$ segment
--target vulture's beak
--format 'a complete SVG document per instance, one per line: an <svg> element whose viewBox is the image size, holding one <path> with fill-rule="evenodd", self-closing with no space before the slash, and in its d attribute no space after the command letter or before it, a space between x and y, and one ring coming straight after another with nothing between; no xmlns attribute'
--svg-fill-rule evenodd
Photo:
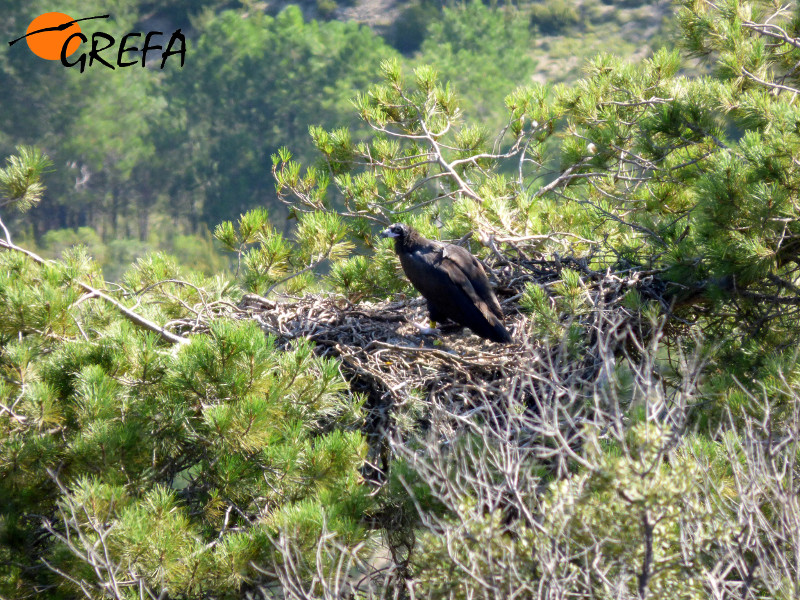
<svg viewBox="0 0 800 600"><path fill-rule="evenodd" d="M393 238L398 236L392 232L391 229L388 228L380 232L380 237L385 238Z"/></svg>

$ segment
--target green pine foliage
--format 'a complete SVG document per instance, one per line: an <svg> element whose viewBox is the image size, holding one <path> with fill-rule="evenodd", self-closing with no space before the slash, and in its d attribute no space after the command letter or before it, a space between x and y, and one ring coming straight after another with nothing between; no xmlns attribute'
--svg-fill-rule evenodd
<svg viewBox="0 0 800 600"><path fill-rule="evenodd" d="M53 163L37 148L23 146L16 149L18 154L6 158L6 167L0 170L0 196L4 197L0 207L11 203L19 210L24 212L40 202L44 187L40 180L42 175Z"/></svg>
<svg viewBox="0 0 800 600"><path fill-rule="evenodd" d="M24 598L43 588L54 597L70 597L109 585L120 595L150 590L181 595L226 597L266 577L255 566L281 561L273 542L288 530L310 545L327 526L335 529L348 544L362 543L367 536L360 523L371 502L358 474L367 450L360 428L360 397L350 394L335 361L316 357L311 344L301 340L289 348L281 348L252 321L234 320L217 309L235 304L239 293L224 280L186 272L167 256L154 254L138 261L123 277L114 301L163 328L201 320L206 328L175 348L84 288L84 284L103 285L97 265L81 250L65 252L61 261L46 261L6 241L0 256L0 476L0 545L4 564L26 566L3 571L0 594ZM10 188L21 192L6 201L20 203L31 197L28 163L42 165L43 156L32 152L14 159L22 166ZM304 559L294 567L304 571L316 567ZM332 241L332 223L321 245Z"/></svg>
<svg viewBox="0 0 800 600"><path fill-rule="evenodd" d="M109 552L108 559L152 589L173 589L192 594L204 590L223 590L260 577L249 565L252 559L268 564L273 552L270 539L286 527L308 527L325 519L361 540L358 519L368 503L357 474L366 449L358 427L360 416L357 399L349 396L335 362L316 358L306 342L282 352L253 322L212 320L208 333L196 336L178 351L163 345L155 334L138 330L113 312L83 297L71 280L90 277L91 264L84 257L40 268L24 257L6 252L0 256L3 351L0 360L3 375L2 404L11 412L3 420L2 457L3 539L30 536L39 526L24 515L35 509L60 537L70 535L86 553L102 536ZM20 563L43 560L77 580L95 581L75 553L58 548L18 547L10 560ZM146 313L161 321L184 315L194 293L163 286L149 301L160 304ZM163 267L156 256L126 277L128 283L146 284L145 271ZM228 536L243 535L262 541L238 550ZM294 514L301 507L320 516L312 521ZM6 582L6 591L23 584L22 577ZM241 566L235 573L223 567L231 562Z"/></svg>
<svg viewBox="0 0 800 600"><path fill-rule="evenodd" d="M364 443L358 431L359 405L349 397L335 363L315 358L307 342L283 352L253 322L211 321L209 333L196 336L178 351L162 345L155 334L137 330L113 312L86 300L70 281L87 276L88 260L38 267L24 257L3 252L0 288L3 309L2 402L11 412L4 418L1 455L4 539L30 535L38 526L23 516L35 507L59 534L80 536L87 551L101 523L107 529L110 560L154 589L179 589L189 593L202 589L226 589L220 560L241 564L241 572L226 574L241 581L259 577L247 564L258 555L265 562L272 554L269 536L294 523L293 506L297 503L360 535L356 524L365 505L357 470L363 459ZM19 548L12 561L25 563L41 558L77 578L89 577L74 556L60 549ZM151 299L162 304L148 313L155 318L178 317L193 295L175 289L162 289ZM260 530L261 546L244 548L247 558L235 555L225 536ZM160 259L142 266L125 280L142 284L145 270L152 270ZM172 305L172 294L182 297Z"/></svg>
<svg viewBox="0 0 800 600"><path fill-rule="evenodd" d="M257 209L242 215L236 227L229 220L216 227L215 236L227 250L237 253L239 268L243 269L242 280L247 290L260 295L267 295L282 284L291 293L300 293L313 283L310 272L324 263L342 261L352 253L353 245L346 237L347 231L336 213L319 211L302 213L299 218L296 235L297 241L293 243L275 230L274 226L269 222L267 210Z"/></svg>

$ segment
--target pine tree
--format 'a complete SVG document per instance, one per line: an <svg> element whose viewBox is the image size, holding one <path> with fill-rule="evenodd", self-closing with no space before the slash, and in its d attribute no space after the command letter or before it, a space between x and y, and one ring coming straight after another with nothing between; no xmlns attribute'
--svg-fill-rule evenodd
<svg viewBox="0 0 800 600"><path fill-rule="evenodd" d="M134 264L114 291L105 290L97 267L81 248L67 253L61 261L47 261L14 244L4 224L5 239L0 241L0 515L0 595L22 599L44 591L51 597L234 597L243 589L276 581L262 570L280 559L275 540L290 531L299 551L324 530L335 529L342 540L355 545L366 538L360 522L370 503L359 476L365 448L359 428L359 397L348 393L335 361L317 358L308 342L282 348L252 320L235 320L238 291L222 278L209 279L183 270L166 257L157 254ZM27 208L38 200L43 191L37 175L48 165L44 155L22 148L2 173L4 207ZM304 553L298 571L316 568L312 555Z"/></svg>

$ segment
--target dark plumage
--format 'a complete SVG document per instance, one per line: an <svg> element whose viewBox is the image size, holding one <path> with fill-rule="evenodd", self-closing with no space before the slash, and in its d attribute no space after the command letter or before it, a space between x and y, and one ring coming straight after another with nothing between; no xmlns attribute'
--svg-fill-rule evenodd
<svg viewBox="0 0 800 600"><path fill-rule="evenodd" d="M396 252L406 275L412 284L426 299L431 320L437 322L449 319L469 328L478 335L499 343L510 343L512 339L502 322L503 316L499 302L491 289L485 272L479 261L468 251L462 247L426 239L412 228L404 224L391 224L380 236L394 238Z"/></svg>

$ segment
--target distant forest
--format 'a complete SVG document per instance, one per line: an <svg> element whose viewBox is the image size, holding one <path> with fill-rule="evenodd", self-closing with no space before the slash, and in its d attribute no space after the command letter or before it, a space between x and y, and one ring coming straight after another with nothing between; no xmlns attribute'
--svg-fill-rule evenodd
<svg viewBox="0 0 800 600"><path fill-rule="evenodd" d="M112 281L128 263L156 248L167 251L209 273L227 266L208 233L219 223L259 206L267 208L274 226L285 230L289 214L276 196L271 157L283 146L306 164L316 159L308 131L310 126L362 128L351 103L355 95L375 81L381 61L395 56L409 67L428 63L454 85L463 103L465 116L496 132L502 125L504 96L537 78L554 83L576 79L582 73L579 59L607 49L613 39L615 53L641 56L669 40L660 24L670 4L632 1L608 3L599 0L498 3L416 0L412 2L366 2L323 0L299 3L212 0L155 2L144 0L121 0L114 2L64 0L57 9L77 18L109 13L109 19L82 22L85 36L101 30L119 41L131 31L143 34L127 43L140 49L147 32L162 31L151 43L164 46L177 28L187 38L185 66L174 56L161 67L161 51L150 51L145 69L139 52L128 52L125 58L138 64L112 70L96 62L82 71L34 56L23 43L1 45L0 78L4 106L0 114L0 153L9 157L22 144L40 147L54 162L44 179L48 191L41 205L12 223L19 239L50 257L77 243L86 245ZM9 41L22 35L33 18L53 8L43 1L9 0L3 5L2 38Z"/></svg>

